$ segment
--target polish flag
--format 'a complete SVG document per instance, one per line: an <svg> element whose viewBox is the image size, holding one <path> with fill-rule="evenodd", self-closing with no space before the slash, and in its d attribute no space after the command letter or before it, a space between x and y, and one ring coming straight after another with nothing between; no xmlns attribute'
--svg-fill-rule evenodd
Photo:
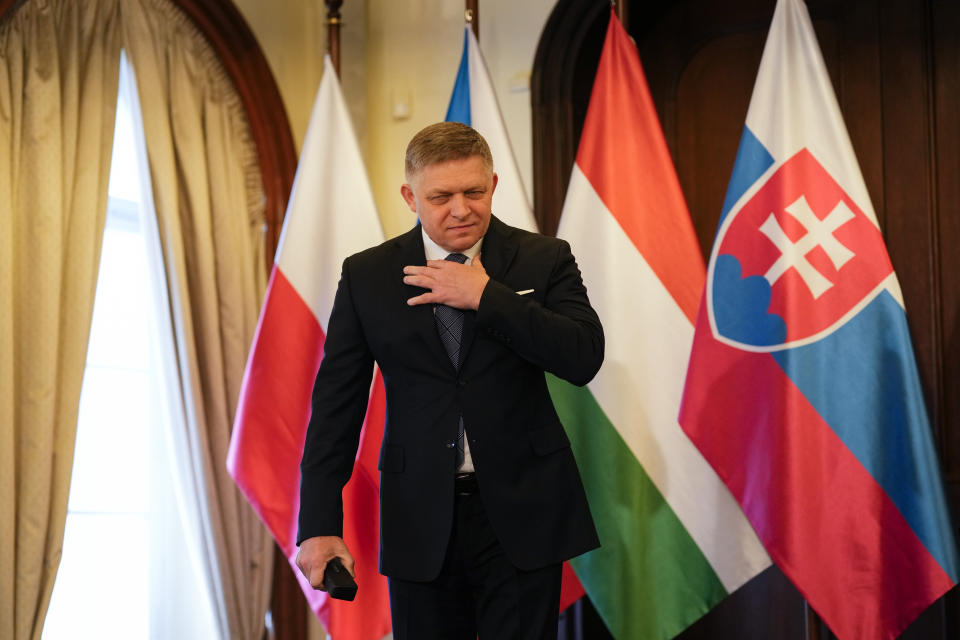
<svg viewBox="0 0 960 640"><path fill-rule="evenodd" d="M227 461L229 472L268 528L288 559L306 597L331 637L372 640L388 635L391 629L386 579L377 572L379 475L376 468L377 454L382 436L385 405L384 388L379 372L375 375L353 475L344 489L344 538L356 561L357 598L352 603L330 599L325 592L314 590L295 566L300 477L299 468L309 416L312 387L322 356L326 329L344 258L354 253L382 242L384 238L371 190L341 90L328 55L325 61L326 70L316 97L258 327L247 364Z"/></svg>

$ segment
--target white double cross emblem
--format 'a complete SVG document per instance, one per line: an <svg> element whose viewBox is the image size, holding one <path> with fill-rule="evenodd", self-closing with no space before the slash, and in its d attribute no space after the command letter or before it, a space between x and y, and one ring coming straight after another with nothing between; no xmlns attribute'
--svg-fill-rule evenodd
<svg viewBox="0 0 960 640"><path fill-rule="evenodd" d="M856 216L841 199L831 212L821 221L813 211L803 195L784 209L805 228L807 233L795 242L788 237L772 212L759 229L782 253L764 275L771 286L792 266L797 271L815 299L832 287L833 283L815 268L806 258L806 254L816 247L821 247L838 270L856 254L837 240L833 235L836 230Z"/></svg>

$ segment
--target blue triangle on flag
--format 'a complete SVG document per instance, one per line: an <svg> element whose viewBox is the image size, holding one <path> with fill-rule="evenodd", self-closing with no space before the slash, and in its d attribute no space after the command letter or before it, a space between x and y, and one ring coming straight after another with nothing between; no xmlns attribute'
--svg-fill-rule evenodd
<svg viewBox="0 0 960 640"><path fill-rule="evenodd" d="M468 35L465 28L463 51L451 98L445 118L446 121L460 122L471 127L470 89L469 78L469 50Z"/></svg>
<svg viewBox="0 0 960 640"><path fill-rule="evenodd" d="M731 178L723 205L720 220L721 222L743 194L775 161L767 148L762 144L748 127L744 126Z"/></svg>

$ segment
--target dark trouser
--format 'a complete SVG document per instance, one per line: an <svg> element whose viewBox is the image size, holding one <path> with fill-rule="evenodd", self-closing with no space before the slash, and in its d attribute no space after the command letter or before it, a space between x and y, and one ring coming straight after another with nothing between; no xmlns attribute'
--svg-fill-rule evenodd
<svg viewBox="0 0 960 640"><path fill-rule="evenodd" d="M561 572L561 563L528 572L517 569L508 560L490 525L479 494L475 492L456 496L453 529L441 573L434 581L424 583L389 578L389 589L394 640L475 640L479 632L479 640L557 639Z"/></svg>

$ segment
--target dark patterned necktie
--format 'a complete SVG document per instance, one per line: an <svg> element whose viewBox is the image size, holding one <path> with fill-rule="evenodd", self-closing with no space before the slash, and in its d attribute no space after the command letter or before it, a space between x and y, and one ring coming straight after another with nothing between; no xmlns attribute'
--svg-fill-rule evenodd
<svg viewBox="0 0 960 640"><path fill-rule="evenodd" d="M441 341L455 369L459 370L461 342L463 332L464 314L462 310L439 304L435 308L435 319ZM458 426L456 468L460 468L464 461L464 429L463 420L461 415ZM451 253L445 259L462 264L468 259L466 255L458 253Z"/></svg>

